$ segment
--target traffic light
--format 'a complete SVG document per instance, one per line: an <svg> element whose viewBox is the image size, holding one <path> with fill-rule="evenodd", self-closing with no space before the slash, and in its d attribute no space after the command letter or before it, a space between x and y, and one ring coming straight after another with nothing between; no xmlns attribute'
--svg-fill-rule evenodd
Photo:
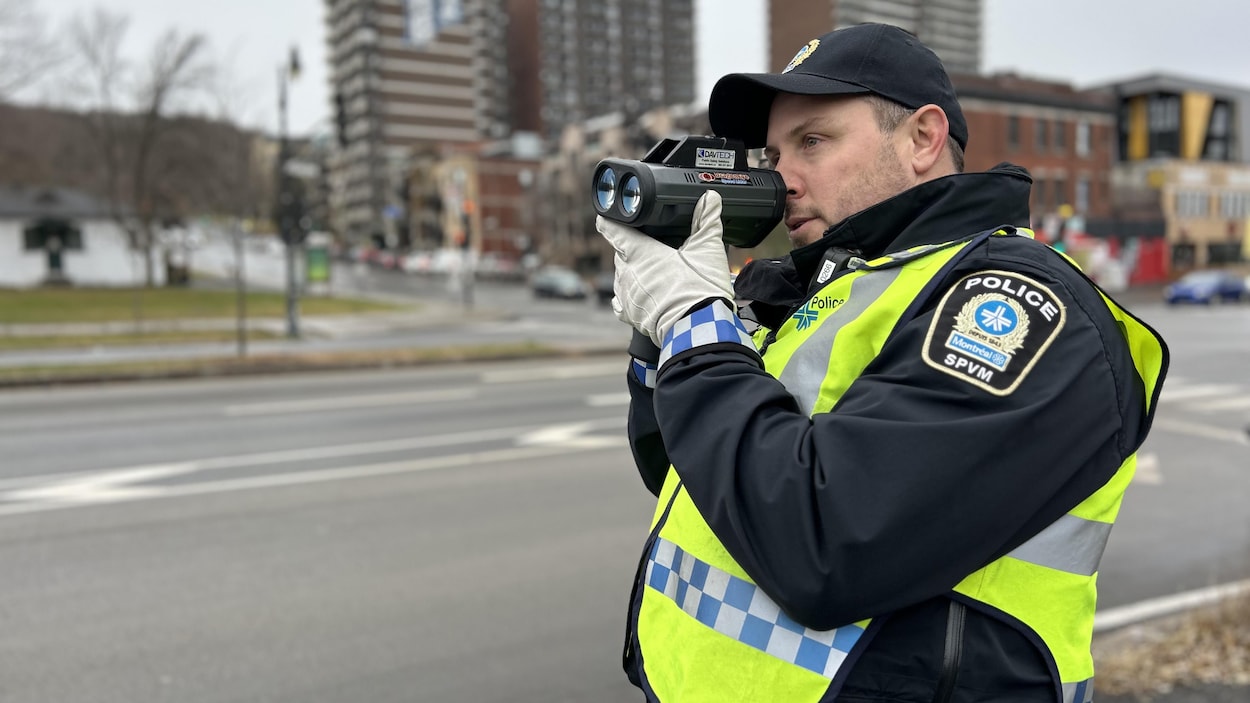
<svg viewBox="0 0 1250 703"><path fill-rule="evenodd" d="M278 196L276 216L280 237L285 244L298 244L302 243L307 234L307 226L308 222L303 187L297 180L287 177L284 182L284 186Z"/></svg>

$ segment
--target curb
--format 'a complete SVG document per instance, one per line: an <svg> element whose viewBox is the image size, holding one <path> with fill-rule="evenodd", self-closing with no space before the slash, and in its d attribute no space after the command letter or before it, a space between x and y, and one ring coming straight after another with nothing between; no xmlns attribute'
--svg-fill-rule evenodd
<svg viewBox="0 0 1250 703"><path fill-rule="evenodd" d="M408 368L471 362L509 361L525 359L576 358L627 354L623 346L552 347L530 342L488 346L436 347L417 347L371 351L255 355L240 359L236 357L209 357L163 362L135 362L80 369L72 366L51 367L6 378L4 369L0 369L0 389L81 385L104 383L303 373L376 369Z"/></svg>
<svg viewBox="0 0 1250 703"><path fill-rule="evenodd" d="M1107 633L1127 626L1178 614L1216 604L1226 599L1250 592L1250 579L1218 585L1143 601L1095 613L1094 635Z"/></svg>

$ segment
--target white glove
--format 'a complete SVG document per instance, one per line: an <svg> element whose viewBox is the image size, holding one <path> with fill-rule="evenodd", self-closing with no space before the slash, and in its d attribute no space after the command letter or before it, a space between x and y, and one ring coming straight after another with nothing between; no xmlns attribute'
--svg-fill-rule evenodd
<svg viewBox="0 0 1250 703"><path fill-rule="evenodd" d="M725 248L722 241L721 200L720 194L709 189L695 205L690 237L676 250L634 229L598 216L595 226L616 251L613 307L618 318L650 337L657 347L662 347L665 334L698 303L711 298L722 298L732 306L734 298Z"/></svg>

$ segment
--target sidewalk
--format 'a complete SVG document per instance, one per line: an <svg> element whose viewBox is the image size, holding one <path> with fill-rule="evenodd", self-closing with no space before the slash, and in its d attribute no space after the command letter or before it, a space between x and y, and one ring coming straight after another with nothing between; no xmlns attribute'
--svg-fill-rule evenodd
<svg viewBox="0 0 1250 703"><path fill-rule="evenodd" d="M540 323L525 322L516 311L486 306L467 308L457 305L431 305L396 311L333 316L304 316L299 319L299 338L286 338L287 324L285 317L247 318L247 330L268 332L267 339L247 338L243 356L238 341L124 344L90 347L54 347L0 352L0 387L129 380L392 367L474 360L500 360L530 357L581 356L604 353L624 353L629 337L591 336L575 340L541 333ZM128 335L137 333L133 321L96 324L42 324L0 325L0 335L40 337L67 335ZM232 318L187 320L147 320L137 327L144 333L171 331L236 331L239 322Z"/></svg>

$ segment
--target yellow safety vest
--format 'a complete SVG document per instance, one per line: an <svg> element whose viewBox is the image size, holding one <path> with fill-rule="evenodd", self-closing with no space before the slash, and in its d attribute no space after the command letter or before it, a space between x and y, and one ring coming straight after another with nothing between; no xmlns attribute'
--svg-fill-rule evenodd
<svg viewBox="0 0 1250 703"><path fill-rule="evenodd" d="M818 632L794 622L756 585L722 546L682 487L676 470L670 470L662 488L635 594L636 605L631 617L644 688L655 700L670 702L784 701L788 703L815 703L845 679L869 620ZM1023 545L965 578L954 590L977 604L1009 615L1043 642L1056 667L1065 703L1084 703L1092 698L1093 661L1090 653L1097 564L1135 466L1135 455L1128 458L1106 485ZM867 262L820 289L803 308L814 314L791 317L779 328L764 358L766 371L781 381L809 414L828 412L879 351L907 309L926 287L987 235L944 244L922 246ZM1163 361L1163 347L1152 332L1104 295L1108 307L1123 328L1148 399L1153 398ZM1033 232L1019 228L1014 232L1031 237ZM1010 236L1013 232L1001 230L992 235Z"/></svg>

